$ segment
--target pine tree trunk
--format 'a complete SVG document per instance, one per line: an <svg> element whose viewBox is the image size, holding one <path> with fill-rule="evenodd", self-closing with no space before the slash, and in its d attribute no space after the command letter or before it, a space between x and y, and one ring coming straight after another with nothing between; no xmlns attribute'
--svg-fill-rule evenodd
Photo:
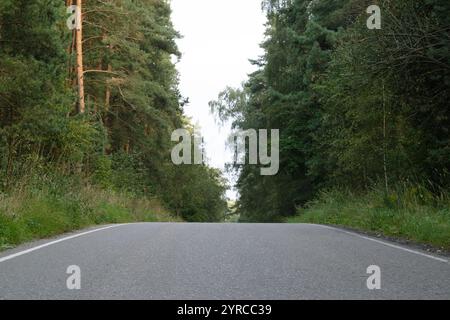
<svg viewBox="0 0 450 320"><path fill-rule="evenodd" d="M83 21L82 12L82 0L76 0L76 4L78 8L80 17L79 22L76 29L76 40L77 62L77 77L78 85L79 107L79 113L85 113L85 108L84 85L84 80L83 59L82 36L82 19Z"/></svg>

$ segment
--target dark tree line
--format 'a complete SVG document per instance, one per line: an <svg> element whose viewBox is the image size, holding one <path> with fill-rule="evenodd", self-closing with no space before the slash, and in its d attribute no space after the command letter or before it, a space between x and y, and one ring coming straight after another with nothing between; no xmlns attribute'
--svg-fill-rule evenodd
<svg viewBox="0 0 450 320"><path fill-rule="evenodd" d="M187 220L218 221L227 210L224 198L225 187L219 172L206 166L190 167L176 167L170 162L171 131L188 125L183 113L183 99L178 90L178 76L172 61L172 57L180 57L175 41L179 35L173 28L170 18L170 4L163 0L83 1L83 32L84 84L86 111L83 115L78 113L75 36L66 26L68 15L65 7L73 1L53 0L0 0L0 191L13 192L20 182L36 176L44 180L46 176L67 177L140 196L159 197L175 213Z"/></svg>
<svg viewBox="0 0 450 320"><path fill-rule="evenodd" d="M296 0L274 1L268 0L263 2L268 18L266 41L262 44L266 54L253 62L259 68L240 89L226 89L210 106L221 119L233 118L235 128L250 129L280 129L280 173L274 177L259 176L257 167L247 165L236 167L239 177L237 185L240 195L238 207L243 221L276 221L296 213L296 208L315 198L320 190L332 188L348 189L359 192L378 187L383 188L389 198L399 184L418 184L432 192L438 193L449 188L450 150L450 4L447 0L429 0L425 1L395 0L368 1L364 0ZM376 3L381 9L382 26L380 30L368 30L366 8Z"/></svg>

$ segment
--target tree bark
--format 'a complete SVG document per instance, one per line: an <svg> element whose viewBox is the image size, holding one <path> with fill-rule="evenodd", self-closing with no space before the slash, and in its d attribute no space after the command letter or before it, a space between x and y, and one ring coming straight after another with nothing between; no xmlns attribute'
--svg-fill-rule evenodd
<svg viewBox="0 0 450 320"><path fill-rule="evenodd" d="M77 78L78 86L79 108L79 113L85 113L85 107L84 84L83 58L82 35L82 22L83 18L82 13L82 0L76 0L76 4L78 8L79 14L79 19L76 30L76 40L77 62Z"/></svg>

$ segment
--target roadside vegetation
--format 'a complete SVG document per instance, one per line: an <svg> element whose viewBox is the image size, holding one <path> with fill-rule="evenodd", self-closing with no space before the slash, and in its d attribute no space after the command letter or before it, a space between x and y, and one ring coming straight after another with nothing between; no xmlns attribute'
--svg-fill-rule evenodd
<svg viewBox="0 0 450 320"><path fill-rule="evenodd" d="M220 172L205 165L176 167L171 161L171 132L176 129L192 127L182 110L187 101L178 91L178 75L172 60L181 57L175 42L179 36L172 26L170 5L166 0L124 1L83 1L82 16L83 34L69 30L70 22L74 28L78 19L67 13L67 6L77 4L71 0L1 0L0 5L0 247L15 244L34 238L44 237L94 224L130 221L180 220L193 221L220 221L226 212L225 185Z"/></svg>
<svg viewBox="0 0 450 320"><path fill-rule="evenodd" d="M301 216L289 220L345 225L447 247L449 243L450 137L450 17L450 2L446 0L413 1L407 0L340 0L264 0L268 20L265 40L262 46L266 54L253 61L258 70L249 76L249 80L241 88L228 88L209 104L220 120L233 120L235 129L280 129L280 171L276 177L260 176L258 166L246 165L233 166L239 178L236 186L240 195L236 208L242 222L280 222L297 215L299 206ZM366 10L376 4L379 8L379 27L369 28L374 15Z"/></svg>
<svg viewBox="0 0 450 320"><path fill-rule="evenodd" d="M287 219L288 223L310 223L349 227L367 232L374 235L381 235L399 239L405 239L412 242L427 244L439 249L450 251L450 193L435 194L421 187L405 186L386 197L383 189L378 188L362 193L349 190L344 191L340 190L325 191L320 194L316 200L310 202L303 207L298 209L298 215Z"/></svg>
<svg viewBox="0 0 450 320"><path fill-rule="evenodd" d="M181 218L177 218L169 213L158 200L115 191L92 186L76 185L71 182L63 188L60 181L56 184L45 183L38 186L28 185L24 188L16 189L14 193L6 193L0 194L0 251L27 241L55 236L62 233L84 228L89 226L116 223L181 221Z"/></svg>

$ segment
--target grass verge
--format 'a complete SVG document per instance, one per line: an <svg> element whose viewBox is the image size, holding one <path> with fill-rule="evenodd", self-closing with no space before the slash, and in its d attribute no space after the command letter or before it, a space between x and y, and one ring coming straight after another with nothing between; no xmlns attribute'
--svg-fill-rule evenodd
<svg viewBox="0 0 450 320"><path fill-rule="evenodd" d="M387 197L381 190L373 190L364 194L357 194L347 191L328 191L321 194L318 199L299 209L297 216L288 219L288 223L309 223L350 227L358 230L376 233L386 236L411 241L417 243L429 245L450 252L450 197L445 192L437 196L420 187L410 187L408 188L401 188Z"/></svg>
<svg viewBox="0 0 450 320"><path fill-rule="evenodd" d="M55 193L48 190L17 190L8 194L0 194L0 251L13 247L21 243L37 239L49 237L90 226L113 223L179 221L168 213L157 200L135 197L125 194L93 187L84 187L76 192L59 192Z"/></svg>

